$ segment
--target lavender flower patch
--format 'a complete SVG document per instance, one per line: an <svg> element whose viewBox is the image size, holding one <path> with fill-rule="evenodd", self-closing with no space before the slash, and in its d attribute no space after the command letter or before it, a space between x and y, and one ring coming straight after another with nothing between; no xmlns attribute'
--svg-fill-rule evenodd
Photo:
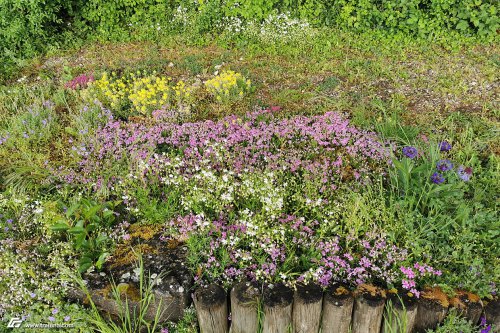
<svg viewBox="0 0 500 333"><path fill-rule="evenodd" d="M96 136L82 141L71 149L79 156L78 166L57 171L56 175L66 183L95 184L96 189L105 186L110 188L122 178L127 178L131 172L140 177L147 175L161 179L169 165L175 164L179 167L175 172L189 178L200 173L200 169L208 167L215 172L226 169L238 174L243 171L260 172L266 170L275 171L279 170L295 174L303 172L308 173L308 177L321 179L323 186L320 190L337 187L339 183L354 180L365 182L370 173L383 172L383 167L389 160L388 151L373 133L359 130L352 126L338 114L332 113L311 117L299 116L288 119L278 119L268 109L247 114L245 117L230 116L216 122L212 121L178 124L164 122L151 125L128 123L112 120L97 131ZM124 164L128 169L106 178L101 170L115 170L118 164Z"/></svg>

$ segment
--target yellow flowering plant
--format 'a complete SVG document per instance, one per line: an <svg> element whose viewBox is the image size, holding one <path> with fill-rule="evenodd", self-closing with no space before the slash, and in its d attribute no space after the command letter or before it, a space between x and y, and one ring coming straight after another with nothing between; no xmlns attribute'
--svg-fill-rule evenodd
<svg viewBox="0 0 500 333"><path fill-rule="evenodd" d="M216 100L220 102L233 101L241 98L247 93L251 90L251 81L247 79L240 73L230 70L225 70L220 73L213 78L205 82L205 86L208 92L215 97Z"/></svg>
<svg viewBox="0 0 500 333"><path fill-rule="evenodd" d="M136 112L142 115L151 115L152 111L162 108L176 108L184 110L187 109L192 99L193 88L180 81L174 84L171 77L157 76L155 72L151 75L146 75L140 72L132 73L118 78L113 72L110 77L106 72L100 79L93 82L91 87L95 89L99 95L105 99L113 109L119 112L130 110L132 114Z"/></svg>

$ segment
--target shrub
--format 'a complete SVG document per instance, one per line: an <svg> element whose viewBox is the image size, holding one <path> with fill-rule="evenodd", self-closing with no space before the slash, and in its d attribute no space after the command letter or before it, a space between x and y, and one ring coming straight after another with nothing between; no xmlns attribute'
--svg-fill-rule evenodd
<svg viewBox="0 0 500 333"><path fill-rule="evenodd" d="M71 21L71 17L75 14L76 6L76 1L54 0L33 0L29 1L19 0L0 0L0 54L3 54L1 73L8 70L6 61L11 63L18 58L29 58L37 53L46 49L47 44L52 44L57 42L56 36L65 30Z"/></svg>

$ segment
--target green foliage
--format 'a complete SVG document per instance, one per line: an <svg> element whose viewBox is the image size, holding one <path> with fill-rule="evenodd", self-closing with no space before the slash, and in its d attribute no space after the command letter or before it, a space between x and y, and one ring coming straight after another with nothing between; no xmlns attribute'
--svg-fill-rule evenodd
<svg viewBox="0 0 500 333"><path fill-rule="evenodd" d="M472 333L477 333L480 328L475 325L459 314L456 310L452 309L448 314L441 325L434 330L427 330L426 333L446 333L451 332ZM490 331L494 333L494 330Z"/></svg>
<svg viewBox="0 0 500 333"><path fill-rule="evenodd" d="M0 70L0 75L8 73L12 65L20 58L29 58L41 51L46 50L48 45L54 45L58 43L57 36L67 29L72 17L75 13L77 0L72 0L68 1L62 0L33 0L29 1L19 0L0 0L0 57L1 61Z"/></svg>
<svg viewBox="0 0 500 333"><path fill-rule="evenodd" d="M115 220L114 209L121 202L109 202L102 204L86 199L80 199L65 210L64 217L55 221L51 228L54 232L64 232L71 241L75 250L80 253L79 268L80 273L84 272L95 264L96 268L101 269L106 258L109 254L108 249L110 245L110 239L102 230L107 227L111 227Z"/></svg>
<svg viewBox="0 0 500 333"><path fill-rule="evenodd" d="M98 39L109 40L126 40L130 39L130 26L149 25L155 24L168 13L174 1L138 0L114 0L110 1L94 0L82 2L81 9L77 16L77 21L81 28L87 33Z"/></svg>
<svg viewBox="0 0 500 333"><path fill-rule="evenodd" d="M407 33L414 34L422 37L435 35L439 31L456 30L463 34L468 35L476 33L481 36L494 36L499 25L498 12L498 5L497 1L479 0L419 0L401 1L395 0L391 1L357 0L336 0L328 3L327 12L328 21L365 31L372 28L383 28L393 32L401 31Z"/></svg>

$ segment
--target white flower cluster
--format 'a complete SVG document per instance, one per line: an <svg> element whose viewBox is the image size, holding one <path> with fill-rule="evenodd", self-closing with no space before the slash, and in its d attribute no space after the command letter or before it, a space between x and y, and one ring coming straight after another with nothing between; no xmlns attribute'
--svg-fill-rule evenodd
<svg viewBox="0 0 500 333"><path fill-rule="evenodd" d="M173 16L172 23L177 24L184 27L189 25L193 20L191 16L190 12L187 7L178 6L176 10L174 11Z"/></svg>
<svg viewBox="0 0 500 333"><path fill-rule="evenodd" d="M230 35L239 34L244 34L250 37L256 38L266 42L283 41L288 41L307 36L311 36L314 32L314 30L307 21L291 17L289 13L281 13L277 14L271 14L263 21L251 21L247 22L238 17L224 17L222 21L219 24L219 29L225 31Z"/></svg>

